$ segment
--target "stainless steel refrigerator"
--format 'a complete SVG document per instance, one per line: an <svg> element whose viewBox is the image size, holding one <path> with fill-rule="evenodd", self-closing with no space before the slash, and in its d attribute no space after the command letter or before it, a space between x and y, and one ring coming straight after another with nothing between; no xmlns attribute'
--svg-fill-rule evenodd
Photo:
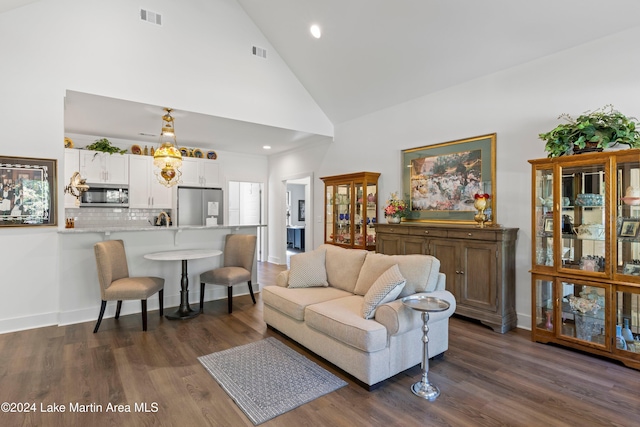
<svg viewBox="0 0 640 427"><path fill-rule="evenodd" d="M177 226L186 226L223 225L224 218L223 199L223 190L218 188L179 187L177 193Z"/></svg>

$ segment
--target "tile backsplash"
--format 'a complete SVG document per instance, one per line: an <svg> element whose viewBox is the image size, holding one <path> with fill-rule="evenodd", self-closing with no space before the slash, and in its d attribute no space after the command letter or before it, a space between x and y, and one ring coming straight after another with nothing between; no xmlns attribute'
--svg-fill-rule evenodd
<svg viewBox="0 0 640 427"><path fill-rule="evenodd" d="M75 218L75 228L118 227L146 227L152 225L153 218L158 216L164 210L171 218L171 210L153 209L115 208L67 208L65 211L65 218Z"/></svg>

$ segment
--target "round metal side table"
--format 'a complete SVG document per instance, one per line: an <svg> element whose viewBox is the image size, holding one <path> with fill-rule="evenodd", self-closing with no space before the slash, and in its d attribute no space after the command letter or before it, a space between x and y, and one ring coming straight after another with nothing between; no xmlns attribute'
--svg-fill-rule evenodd
<svg viewBox="0 0 640 427"><path fill-rule="evenodd" d="M451 306L447 301L434 297L423 295L412 295L402 299L402 303L407 307L421 312L423 323L423 335L422 340L423 344L422 373L422 380L412 385L411 389L414 394L430 401L434 401L440 394L438 387L430 383L428 379L429 362L428 351L428 327L429 313L445 311Z"/></svg>

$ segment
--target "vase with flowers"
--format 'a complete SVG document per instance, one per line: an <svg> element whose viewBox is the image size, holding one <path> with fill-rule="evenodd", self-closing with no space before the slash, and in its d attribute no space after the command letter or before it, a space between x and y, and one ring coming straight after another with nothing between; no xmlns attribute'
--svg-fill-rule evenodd
<svg viewBox="0 0 640 427"><path fill-rule="evenodd" d="M575 318L576 338L588 341L592 341L593 336L599 335L603 326L603 320L596 316L598 312L602 307L601 298L596 292L586 293L581 291L580 296L570 295L566 297L568 299L570 307L574 314Z"/></svg>
<svg viewBox="0 0 640 427"><path fill-rule="evenodd" d="M387 201L387 205L384 209L384 214L387 222L393 224L397 224L401 222L401 218L406 217L408 212L408 204L402 199L398 198L397 193L393 192L395 193L391 193L390 197Z"/></svg>

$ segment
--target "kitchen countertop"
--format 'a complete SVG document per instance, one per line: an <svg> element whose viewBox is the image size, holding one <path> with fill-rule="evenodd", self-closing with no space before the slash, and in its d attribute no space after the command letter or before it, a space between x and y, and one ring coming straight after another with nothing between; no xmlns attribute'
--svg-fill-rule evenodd
<svg viewBox="0 0 640 427"><path fill-rule="evenodd" d="M105 227L68 228L59 229L57 233L64 234L91 233L133 232L146 231L169 231L180 232L184 230L211 229L238 229L243 228L266 227L266 225L252 224L254 225L226 225L204 226L172 226L168 227L164 226L137 226L129 227L125 226Z"/></svg>

